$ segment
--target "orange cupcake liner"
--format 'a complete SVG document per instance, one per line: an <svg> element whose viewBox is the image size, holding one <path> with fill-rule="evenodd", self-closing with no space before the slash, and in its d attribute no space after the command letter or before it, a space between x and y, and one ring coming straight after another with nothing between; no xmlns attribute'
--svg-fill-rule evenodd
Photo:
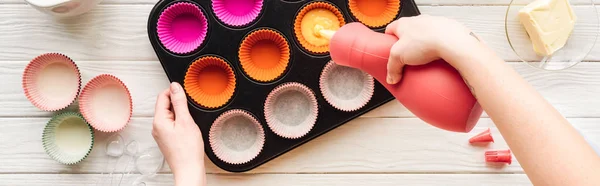
<svg viewBox="0 0 600 186"><path fill-rule="evenodd" d="M268 95L266 101L265 100L264 112L268 127L276 134L281 137L289 139L297 139L306 136L312 129L317 121L319 108L317 100L312 90L305 85L295 82L289 82L278 86ZM306 108L302 107L302 104L297 104L293 101L288 99L283 101L277 100L288 95L288 96L295 93L298 93L308 101ZM292 124L285 122L289 121L282 121L281 118L303 117L296 114L299 112L307 112L301 122ZM285 104L292 105L291 107L287 107L277 104Z"/></svg>
<svg viewBox="0 0 600 186"><path fill-rule="evenodd" d="M64 109L73 103L76 99L81 89L81 75L79 69L72 59L71 59L65 55L58 53L46 53L34 58L26 67L23 73L22 86L26 97L34 106L42 110L52 112ZM73 79L73 84L64 84L70 82L52 82L52 84L45 83L45 86L60 86L53 89L63 89L72 88L72 90L68 90L65 95L45 95L44 91L39 88L40 84L39 79L46 67L58 63L65 65L68 70L73 72L76 79Z"/></svg>
<svg viewBox="0 0 600 186"><path fill-rule="evenodd" d="M270 82L282 76L288 66L290 58L290 48L288 43L284 36L276 31L269 29L260 29L249 34L242 42L239 52L239 57L242 68L247 75L252 79L261 82ZM278 51L274 51L275 47Z"/></svg>
<svg viewBox="0 0 600 186"><path fill-rule="evenodd" d="M133 111L133 106L131 94L128 88L120 79L113 75L107 74L102 74L95 77L88 82L83 89L80 96L79 101L80 112L88 123L97 130L103 132L118 132L125 128L131 119ZM124 94L126 98L121 100L113 94ZM108 90L115 86L120 90ZM102 100L97 101L100 97L102 97ZM104 100L106 99L110 99L110 101Z"/></svg>
<svg viewBox="0 0 600 186"><path fill-rule="evenodd" d="M262 152L265 141L265 133L263 128L259 121L247 111L239 109L234 109L221 114L213 123L210 129L209 136L209 143L215 154L219 159L229 164L237 165L247 163L257 157ZM224 139L223 135L227 135L225 130L233 130L228 125L233 124L227 122L234 122L230 120L241 119L251 123L250 124L256 133L255 139L247 139L238 137L238 138L232 140L245 140L243 141L234 141L238 144L252 141L255 143L245 145L244 147L228 147L228 143L223 140ZM232 138L225 137L225 139L230 139ZM237 135L243 135L242 133Z"/></svg>
<svg viewBox="0 0 600 186"><path fill-rule="evenodd" d="M372 0L349 0L349 3L348 3L350 11L354 17L355 17L362 23L372 28L377 28L382 27L392 22L396 18L399 13L400 9L400 0L384 0L387 2L381 2L383 0L374 1ZM380 3L380 5L374 5L371 3ZM372 15L376 13L378 15ZM385 6L383 8L380 6Z"/></svg>
<svg viewBox="0 0 600 186"><path fill-rule="evenodd" d="M321 46L317 46L310 43L302 36L302 30L301 26L302 20L306 14L312 10L321 8L326 9L330 11L336 15L340 24L340 28L345 24L345 20L340 10L332 4L327 2L313 2L309 4L302 8L296 17L294 23L294 32L296 37L298 41L302 46L302 47L311 52L319 54L327 53L329 50L329 45Z"/></svg>
<svg viewBox="0 0 600 186"><path fill-rule="evenodd" d="M193 101L202 106L211 109L215 109L224 106L233 96L236 86L236 78L232 68L225 60L217 57L207 56L208 57L203 57L193 62L186 73L184 80L184 88ZM226 81L224 85L216 85L217 82L212 80L222 81L220 82ZM221 90L207 90L220 86L224 88ZM219 70L214 72L206 72L206 70Z"/></svg>

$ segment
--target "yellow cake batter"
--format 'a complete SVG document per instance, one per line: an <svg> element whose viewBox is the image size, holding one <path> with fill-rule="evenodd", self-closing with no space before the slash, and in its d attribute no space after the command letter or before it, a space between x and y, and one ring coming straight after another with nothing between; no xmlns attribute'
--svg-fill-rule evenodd
<svg viewBox="0 0 600 186"><path fill-rule="evenodd" d="M301 27L302 35L307 42L315 46L326 46L329 44L329 40L326 38L321 36L320 31L323 30L338 30L340 27L340 22L335 14L329 10L320 8L308 11L301 21Z"/></svg>

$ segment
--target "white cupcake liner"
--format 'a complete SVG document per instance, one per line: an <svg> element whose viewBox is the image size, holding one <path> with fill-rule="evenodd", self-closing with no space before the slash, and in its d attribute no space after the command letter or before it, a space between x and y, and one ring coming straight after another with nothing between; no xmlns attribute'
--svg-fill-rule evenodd
<svg viewBox="0 0 600 186"><path fill-rule="evenodd" d="M314 93L306 86L296 82L281 84L273 90L268 96L265 102L264 111L265 116L268 126L273 132L281 137L289 139L297 139L303 137L309 133L315 125L318 115L318 104ZM294 99L305 99L306 103L300 102L303 100L292 100ZM301 98L297 96L302 96Z"/></svg>
<svg viewBox="0 0 600 186"><path fill-rule="evenodd" d="M234 109L226 112L222 114L215 120L210 129L209 136L209 143L215 154L219 159L229 164L237 165L247 163L257 157L262 151L265 141L265 134L263 128L256 118L246 111L239 109ZM241 119L243 120L238 122L249 122L256 135L253 140L248 136L238 136L241 135L253 135L251 134L245 134L239 132L253 132L249 130L237 130L231 126L236 124L240 127L238 123L229 123L236 119ZM238 145L244 145L241 147L233 147L225 141L229 139L234 140L234 143ZM234 139L231 139L232 136L228 136L224 134L234 132ZM237 131L224 131L226 130L235 130ZM251 144L243 144L251 142Z"/></svg>
<svg viewBox="0 0 600 186"><path fill-rule="evenodd" d="M333 62L329 62L324 69L320 77L320 89L326 101L335 108L342 111L350 112L358 110L364 107L371 99L374 93L374 78L371 76L357 69L338 65ZM340 86L345 87L345 92L355 91L348 94L351 95L340 95L340 90L336 91L330 86ZM358 75L362 77L331 77L334 76L356 76Z"/></svg>

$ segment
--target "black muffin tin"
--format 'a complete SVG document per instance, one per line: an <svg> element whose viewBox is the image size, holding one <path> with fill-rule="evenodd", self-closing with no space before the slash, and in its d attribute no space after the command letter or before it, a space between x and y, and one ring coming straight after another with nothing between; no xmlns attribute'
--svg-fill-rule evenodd
<svg viewBox="0 0 600 186"><path fill-rule="evenodd" d="M264 0L261 12L256 20L248 26L242 27L233 27L223 24L212 11L211 0L161 0L155 5L150 14L148 24L148 33L150 41L170 81L183 84L185 74L188 68L195 60L205 56L217 56L223 58L230 64L234 71L237 83L234 95L226 105L218 109L212 110L203 108L188 97L189 107L193 118L201 130L205 145L205 152L214 164L227 171L234 172L243 172L251 170L309 141L394 99L392 95L378 82L375 82L375 92L369 103L360 110L353 112L345 112L336 109L326 102L319 88L319 80L322 70L331 59L329 55L315 55L304 50L297 40L293 32L295 16L307 4L315 1ZM266 123L263 106L267 96L275 87L287 82L299 82L312 89L317 99L319 106L318 118L312 130L304 137L297 139L285 139L272 132ZM214 120L223 113L233 109L243 109L251 112L261 123L265 133L265 143L262 151L256 158L249 162L241 165L234 165L226 163L217 158L213 152L209 143L209 130ZM250 79L242 70L238 57L238 50L244 38L250 33L261 28L272 28L283 34L289 43L291 56L287 69L282 77L273 82L267 83L260 83ZM188 2L198 5L208 20L208 30L206 38L201 47L190 54L180 55L169 52L160 42L157 35L157 21L160 15L165 8L177 2ZM415 16L421 14L413 0L401 0L399 17ZM346 23L358 21L349 10L347 0L330 0L326 1L333 4L343 13ZM385 27L372 29L379 32L383 32Z"/></svg>

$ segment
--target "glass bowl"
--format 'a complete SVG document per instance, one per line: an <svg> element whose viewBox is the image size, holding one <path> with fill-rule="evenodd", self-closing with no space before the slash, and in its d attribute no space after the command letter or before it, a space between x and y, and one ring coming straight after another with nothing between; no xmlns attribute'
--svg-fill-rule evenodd
<svg viewBox="0 0 600 186"><path fill-rule="evenodd" d="M557 51L550 56L538 56L534 50L528 34L518 18L518 11L535 0L512 0L507 10L505 18L505 30L507 38L511 48L516 55L508 58L516 58L524 62L533 67L545 70L554 71L567 69L574 66L585 59L590 54L594 47L600 32L600 19L593 0L579 0L571 4L577 18L574 29L569 39L563 48Z"/></svg>

